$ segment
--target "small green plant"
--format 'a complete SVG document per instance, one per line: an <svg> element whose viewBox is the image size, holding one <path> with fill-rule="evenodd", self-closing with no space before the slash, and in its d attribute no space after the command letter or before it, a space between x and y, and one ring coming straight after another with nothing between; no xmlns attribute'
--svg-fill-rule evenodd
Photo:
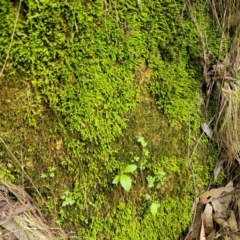
<svg viewBox="0 0 240 240"><path fill-rule="evenodd" d="M143 148L145 148L147 146L147 142L145 141L144 137L140 136L138 136L136 137L138 142L140 143Z"/></svg>
<svg viewBox="0 0 240 240"><path fill-rule="evenodd" d="M164 178L166 174L163 170L159 170L155 172L154 171L154 176L148 175L147 177L148 187L151 188L156 186L157 189L158 187L158 189L163 185L164 179Z"/></svg>
<svg viewBox="0 0 240 240"><path fill-rule="evenodd" d="M64 193L62 197L60 198L64 201L62 203L62 207L68 206L72 206L75 202L75 201L72 196L71 192L67 189Z"/></svg>
<svg viewBox="0 0 240 240"><path fill-rule="evenodd" d="M155 198L151 196L152 195L146 194L144 196L145 201L150 202L149 211L150 209L150 211L153 216L156 215L160 206L160 205L159 201L153 200Z"/></svg>
<svg viewBox="0 0 240 240"><path fill-rule="evenodd" d="M126 173L131 173L135 171L137 168L137 166L133 164L132 165L128 165L124 170L117 175L115 177L112 182L113 184L117 184L120 183L121 185L124 189L124 190L128 192L131 188L132 184L132 180L130 176Z"/></svg>
<svg viewBox="0 0 240 240"><path fill-rule="evenodd" d="M46 178L50 177L51 178L55 177L55 175L56 167L48 167L48 169L46 173L43 173L41 174L41 178Z"/></svg>
<svg viewBox="0 0 240 240"><path fill-rule="evenodd" d="M148 187L151 188L155 186L155 177L153 176L149 176L151 175L147 176Z"/></svg>
<svg viewBox="0 0 240 240"><path fill-rule="evenodd" d="M160 206L159 202L157 201L155 201L151 203L150 207L150 211L152 215L156 215L158 211L158 209Z"/></svg>
<svg viewBox="0 0 240 240"><path fill-rule="evenodd" d="M136 136L138 144L139 142L140 144L142 149L142 153L141 162L139 167L142 171L143 170L146 168L147 160L148 156L149 158L149 150L146 148L147 144L147 143L144 137L140 136ZM137 163L140 158L141 157L139 157L134 157L134 159Z"/></svg>

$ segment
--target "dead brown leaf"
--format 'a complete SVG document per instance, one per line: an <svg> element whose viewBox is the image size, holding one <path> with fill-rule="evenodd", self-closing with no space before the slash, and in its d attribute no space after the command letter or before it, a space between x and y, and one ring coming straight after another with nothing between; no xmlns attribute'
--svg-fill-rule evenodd
<svg viewBox="0 0 240 240"><path fill-rule="evenodd" d="M240 238L240 233L238 232L232 232L231 234L233 238L234 236L234 240L239 240Z"/></svg>
<svg viewBox="0 0 240 240"><path fill-rule="evenodd" d="M60 150L62 146L63 142L64 141L60 138L56 140L55 145L56 150Z"/></svg>
<svg viewBox="0 0 240 240"><path fill-rule="evenodd" d="M233 211L231 210L230 216L228 220L228 224L229 224L231 230L235 232L236 231L238 231L238 227L235 215Z"/></svg>
<svg viewBox="0 0 240 240"><path fill-rule="evenodd" d="M222 171L223 167L224 160L220 161L219 160L216 164L214 171L214 179L215 181L217 177L220 172Z"/></svg>
<svg viewBox="0 0 240 240"><path fill-rule="evenodd" d="M231 194L229 195L227 195L223 197L219 198L218 199L219 202L226 208L228 208L230 205L233 199L233 195Z"/></svg>
<svg viewBox="0 0 240 240"><path fill-rule="evenodd" d="M202 220L201 219L201 214L203 210L204 206L203 204L199 203L198 202L196 209L195 216L191 225L189 229L189 231L185 239L185 240L189 240L198 239L199 237L201 225Z"/></svg>
<svg viewBox="0 0 240 240"><path fill-rule="evenodd" d="M200 235L200 240L206 240L206 238L204 226L203 221L202 221Z"/></svg>
<svg viewBox="0 0 240 240"><path fill-rule="evenodd" d="M220 226L225 227L229 227L229 225L227 221L223 219L219 213L214 213L213 216L214 221L220 225Z"/></svg>
<svg viewBox="0 0 240 240"><path fill-rule="evenodd" d="M213 207L213 208L216 214L217 213L221 214L221 217L227 220L230 215L230 211L229 213L227 213L227 209L224 205L220 203L219 199L215 199L211 202Z"/></svg>
<svg viewBox="0 0 240 240"><path fill-rule="evenodd" d="M201 203L206 204L213 201L213 199L216 199L220 197L227 196L225 195L230 194L234 192L235 188L232 186L227 186L225 187L221 187L216 189L212 189L209 191L203 192L205 193L201 194L199 198Z"/></svg>
<svg viewBox="0 0 240 240"><path fill-rule="evenodd" d="M216 234L215 229L213 229L213 231L208 235L206 240L214 240L215 236L215 232Z"/></svg>
<svg viewBox="0 0 240 240"><path fill-rule="evenodd" d="M209 203L207 203L205 207L205 209L203 213L202 214L202 220L204 225L206 236L207 236L212 232L214 228L213 227L213 219L212 215L213 209L212 205Z"/></svg>

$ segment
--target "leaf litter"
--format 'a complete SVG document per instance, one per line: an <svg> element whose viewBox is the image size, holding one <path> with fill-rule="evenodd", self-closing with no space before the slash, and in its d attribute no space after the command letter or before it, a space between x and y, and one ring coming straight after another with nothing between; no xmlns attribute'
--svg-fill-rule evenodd
<svg viewBox="0 0 240 240"><path fill-rule="evenodd" d="M214 188L201 194L194 202L192 209L194 213L194 217L185 240L212 240L219 239L217 240L228 239L240 239L240 189L238 186L234 187L232 181L224 187Z"/></svg>

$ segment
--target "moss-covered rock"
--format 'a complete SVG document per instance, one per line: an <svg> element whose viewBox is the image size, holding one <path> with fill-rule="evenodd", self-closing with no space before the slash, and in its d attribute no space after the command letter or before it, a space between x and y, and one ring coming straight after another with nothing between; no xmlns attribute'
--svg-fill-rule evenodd
<svg viewBox="0 0 240 240"><path fill-rule="evenodd" d="M14 175L16 183L24 183L51 220L62 224L65 228L86 239L176 239L186 228L191 219L190 207L197 190L201 192L208 179L210 165L207 161L208 147L206 141L200 141L200 148L191 156L192 151L198 140L201 117L199 102L199 77L200 69L196 60L200 50L196 28L185 10L183 1L77 1L44 1L24 0L11 3L2 0L0 6L0 55L2 59L7 59L7 63L1 76L1 109L0 132L4 144L0 148L3 167L9 168L2 177ZM113 185L112 181L119 172L129 164L137 164L137 171L129 175L133 182L130 192L125 192L122 187ZM149 208L152 203L159 203L156 216L151 215ZM140 138L146 142L146 146L141 145ZM194 168L194 174L189 167L190 163Z"/></svg>

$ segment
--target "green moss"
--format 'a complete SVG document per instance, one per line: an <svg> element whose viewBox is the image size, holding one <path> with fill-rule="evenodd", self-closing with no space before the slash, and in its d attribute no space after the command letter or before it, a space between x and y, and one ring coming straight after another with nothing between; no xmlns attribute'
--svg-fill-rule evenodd
<svg viewBox="0 0 240 240"><path fill-rule="evenodd" d="M20 160L17 164L2 145L1 150L5 166L9 162L13 165L9 170L15 177L16 184L24 182L40 206L51 219L61 224L69 231L79 230L79 238L94 239L176 239L186 228L191 218L189 210L194 198L193 174L189 169L189 150L193 149L197 140L201 119L198 102L199 66L196 61L199 51L197 32L187 13L182 11L184 7L182 1L101 1L44 1L22 0L19 19L13 41L7 66L1 79L1 103L4 107L0 111L2 136L12 152ZM0 55L4 60L13 28L18 5L5 3L1 5L0 20L3 26L0 35ZM210 166L206 163L207 144L203 141L192 159L197 186L197 192L201 192L208 179ZM112 180L124 167L132 162L138 166L138 170L132 174L133 186L129 193L125 192L122 187L113 185ZM146 193L161 205L156 216L152 216L148 209L151 203L144 200ZM162 187L148 187L147 176L158 176L158 172L162 173ZM142 136L148 144L145 153L135 136ZM40 196L29 181L27 176L21 173L23 166L40 192Z"/></svg>
<svg viewBox="0 0 240 240"><path fill-rule="evenodd" d="M112 209L112 215L106 215L104 219L97 219L90 224L88 231L85 230L81 231L80 236L83 236L88 239L111 239L115 240L120 239L126 239L139 240L147 238L150 239L178 239L180 233L186 229L188 223L191 219L192 216L188 213L191 206L190 200L187 196L183 198L176 198L174 199L165 197L160 203L159 213L155 216L152 216L150 212L147 211L141 214L141 219L138 215L139 210L137 206L121 201L116 207L116 209Z"/></svg>

